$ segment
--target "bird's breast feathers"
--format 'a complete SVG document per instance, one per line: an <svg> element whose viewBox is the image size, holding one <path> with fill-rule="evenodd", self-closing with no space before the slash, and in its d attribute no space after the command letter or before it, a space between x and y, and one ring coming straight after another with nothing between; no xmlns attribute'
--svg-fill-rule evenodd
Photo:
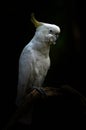
<svg viewBox="0 0 86 130"><path fill-rule="evenodd" d="M34 66L36 73L36 74L45 75L46 75L47 72L50 66L50 60L49 56L47 57L43 57L45 56L38 54L40 53L35 52L37 53L34 53L35 57L34 62Z"/></svg>

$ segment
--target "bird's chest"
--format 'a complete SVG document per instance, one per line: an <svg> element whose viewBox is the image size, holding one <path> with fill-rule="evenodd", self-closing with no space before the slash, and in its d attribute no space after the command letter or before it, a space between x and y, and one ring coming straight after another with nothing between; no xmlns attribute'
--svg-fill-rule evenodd
<svg viewBox="0 0 86 130"><path fill-rule="evenodd" d="M45 76L46 76L48 70L50 66L50 58L48 57L46 58L42 56L37 56L35 59L34 65L36 66L34 67L36 76L42 76L40 77Z"/></svg>
<svg viewBox="0 0 86 130"><path fill-rule="evenodd" d="M35 59L34 66L35 66L33 72L34 70L34 75L33 80L34 78L33 82L34 80L34 85L38 87L40 87L43 83L48 71L50 64L50 60L48 57L47 59L42 57L38 57Z"/></svg>

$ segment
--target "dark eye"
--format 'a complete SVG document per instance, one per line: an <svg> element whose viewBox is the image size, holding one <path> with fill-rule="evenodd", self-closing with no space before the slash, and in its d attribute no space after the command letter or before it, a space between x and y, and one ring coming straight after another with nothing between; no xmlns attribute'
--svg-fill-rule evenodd
<svg viewBox="0 0 86 130"><path fill-rule="evenodd" d="M51 33L54 31L50 30L48 31Z"/></svg>

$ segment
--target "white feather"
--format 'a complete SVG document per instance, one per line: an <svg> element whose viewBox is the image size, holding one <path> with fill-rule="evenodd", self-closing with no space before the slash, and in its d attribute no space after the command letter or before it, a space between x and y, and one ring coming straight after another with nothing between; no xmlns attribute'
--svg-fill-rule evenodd
<svg viewBox="0 0 86 130"><path fill-rule="evenodd" d="M49 55L50 47L51 44L55 44L57 37L60 32L60 28L57 26L56 25L43 23L42 25L37 28L34 36L30 42L26 45L22 51L21 56L20 54L19 65L19 70L18 83L17 98L16 102L18 106L22 101L22 98L27 90L28 89L33 87L34 86L38 87L42 87L43 82L50 66L50 59Z"/></svg>

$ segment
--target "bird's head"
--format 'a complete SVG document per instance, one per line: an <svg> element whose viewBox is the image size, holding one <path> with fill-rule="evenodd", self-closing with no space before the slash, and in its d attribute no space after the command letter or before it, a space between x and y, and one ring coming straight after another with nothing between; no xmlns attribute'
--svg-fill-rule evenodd
<svg viewBox="0 0 86 130"><path fill-rule="evenodd" d="M58 26L54 24L45 23L37 21L34 16L34 14L31 15L31 20L35 27L36 27L36 31L35 36L37 39L38 40L42 42L48 43L51 44L55 44L58 37L60 33L60 29L59 26Z"/></svg>

